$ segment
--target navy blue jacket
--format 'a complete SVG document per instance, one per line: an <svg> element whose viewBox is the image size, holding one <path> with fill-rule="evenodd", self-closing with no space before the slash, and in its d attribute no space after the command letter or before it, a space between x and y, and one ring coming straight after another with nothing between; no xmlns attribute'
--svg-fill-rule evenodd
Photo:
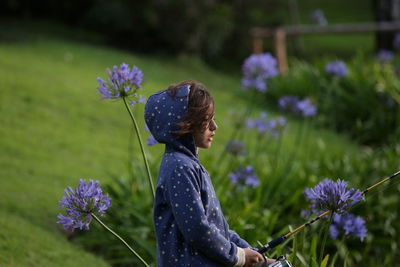
<svg viewBox="0 0 400 267"><path fill-rule="evenodd" d="M145 120L148 127L157 141L166 145L165 151L159 171L154 208L154 219L157 241L157 259L159 267L186 266L196 267L219 266L234 266L237 261L237 247L248 248L249 244L238 236L235 232L230 230L223 214L208 173L200 163L197 154L193 134L188 134L179 138L171 132L179 129L177 123L183 121L187 113L188 104L189 86L179 88L175 97L171 97L167 91L162 91L153 95L148 99L145 109Z"/></svg>

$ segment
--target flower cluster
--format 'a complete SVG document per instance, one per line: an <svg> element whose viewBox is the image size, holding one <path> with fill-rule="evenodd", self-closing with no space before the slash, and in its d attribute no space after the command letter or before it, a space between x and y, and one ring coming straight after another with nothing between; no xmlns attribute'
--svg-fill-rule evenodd
<svg viewBox="0 0 400 267"><path fill-rule="evenodd" d="M267 90L267 86L266 79L273 77L279 74L277 67L277 62L275 58L269 53L265 53L261 54L254 54L247 58L244 63L242 67L243 74L242 85L244 89L254 89L260 92L265 93Z"/></svg>
<svg viewBox="0 0 400 267"><path fill-rule="evenodd" d="M311 12L310 18L311 16L311 20L318 24L318 25L323 26L327 25L327 19L326 19L324 14L322 10L318 9Z"/></svg>
<svg viewBox="0 0 400 267"><path fill-rule="evenodd" d="M377 56L378 61L383 62L388 62L393 60L394 58L394 52L390 50L388 50L382 49L378 51Z"/></svg>
<svg viewBox="0 0 400 267"><path fill-rule="evenodd" d="M233 140L228 142L227 142L225 146L225 150L229 153L235 156L243 155L247 153L244 150L244 145L242 142Z"/></svg>
<svg viewBox="0 0 400 267"><path fill-rule="evenodd" d="M141 70L135 66L131 70L127 64L123 63L120 67L114 66L112 71L108 69L107 73L108 77L106 81L99 77L97 80L100 84L98 88L99 93L103 96L102 99L114 99L124 97L132 96L136 99L131 102L131 106L137 103L145 103L145 99L143 95L138 95L137 91L141 88L141 83L143 78L143 74Z"/></svg>
<svg viewBox="0 0 400 267"><path fill-rule="evenodd" d="M362 241L363 241L367 234L367 229L365 225L365 220L362 218L358 216L357 217L352 214L346 214L342 215L335 213L333 216L333 220L329 230L330 236L334 239L336 239L339 235L341 231L342 230L343 230L345 235L352 235L357 237Z"/></svg>
<svg viewBox="0 0 400 267"><path fill-rule="evenodd" d="M347 76L348 72L348 70L346 64L342 61L338 60L328 63L325 67L325 71L329 74L334 76L341 77Z"/></svg>
<svg viewBox="0 0 400 267"><path fill-rule="evenodd" d="M257 175L256 175L253 167L251 166L248 166L237 169L235 172L229 174L228 177L230 178L232 183L238 185L239 189L243 189L245 185L249 186L256 187L259 185L259 181Z"/></svg>
<svg viewBox="0 0 400 267"><path fill-rule="evenodd" d="M313 188L306 188L304 191L305 197L311 202L310 206L311 210L315 213L323 212L329 210L332 212L336 212L340 214L344 213L351 206L359 202L363 198L361 192L353 188L347 189L348 183L344 181L339 179L335 182L329 179L325 179L319 183Z"/></svg>
<svg viewBox="0 0 400 267"><path fill-rule="evenodd" d="M284 128L286 125L286 120L285 118L281 116L274 119L267 120L267 116L265 112L262 112L260 118L255 120L249 119L246 120L246 124L248 128L253 129L257 129L258 131L261 135L267 133L265 132L269 132L273 135L271 136L277 137L283 132Z"/></svg>
<svg viewBox="0 0 400 267"><path fill-rule="evenodd" d="M85 180L81 179L77 188L73 189L69 186L64 192L65 196L60 201L60 209L66 209L66 216L60 214L58 215L59 221L56 222L63 224L65 229L72 230L76 228L88 230L89 229L89 225L92 219L91 213L102 216L104 216L105 212L110 206L111 200L107 194L103 194L98 181L91 180L87 184Z"/></svg>
<svg viewBox="0 0 400 267"><path fill-rule="evenodd" d="M301 100L298 97L294 96L287 95L282 97L278 100L278 106L281 110L286 111L292 112L295 114L300 115L304 117L312 117L316 116L317 112L317 110L315 106L311 103L310 99L306 98Z"/></svg>

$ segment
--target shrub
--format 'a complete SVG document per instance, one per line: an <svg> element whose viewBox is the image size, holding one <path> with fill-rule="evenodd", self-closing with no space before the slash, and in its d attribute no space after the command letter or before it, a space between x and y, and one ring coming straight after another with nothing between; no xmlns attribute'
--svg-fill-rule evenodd
<svg viewBox="0 0 400 267"><path fill-rule="evenodd" d="M288 76L282 76L271 79L270 84L270 92L267 96L270 105L277 105L276 101L281 97L288 94L303 97L310 97L317 104L319 113L318 122L323 125L345 134L362 144L377 145L385 143L394 138L398 132L397 127L400 121L400 84L395 66L389 63L382 63L362 56L358 56L348 64L349 74L340 76L335 76L316 66L302 62L295 61Z"/></svg>

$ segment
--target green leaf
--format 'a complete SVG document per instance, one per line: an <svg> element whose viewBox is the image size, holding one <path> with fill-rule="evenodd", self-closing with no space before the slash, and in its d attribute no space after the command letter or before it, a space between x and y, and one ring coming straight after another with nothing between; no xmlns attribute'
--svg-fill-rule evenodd
<svg viewBox="0 0 400 267"><path fill-rule="evenodd" d="M309 260L309 266L314 267L318 266L317 265L317 252L318 236L316 235L314 235L312 239L310 251L310 254L311 256Z"/></svg>
<svg viewBox="0 0 400 267"><path fill-rule="evenodd" d="M320 267L326 267L327 265L329 260L329 256L331 255L327 254L322 261L320 265Z"/></svg>

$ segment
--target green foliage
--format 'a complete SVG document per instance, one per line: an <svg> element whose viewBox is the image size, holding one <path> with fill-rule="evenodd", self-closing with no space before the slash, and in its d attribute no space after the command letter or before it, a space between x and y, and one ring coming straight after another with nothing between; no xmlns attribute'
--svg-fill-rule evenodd
<svg viewBox="0 0 400 267"><path fill-rule="evenodd" d="M400 121L400 84L396 70L396 64L384 63L359 55L347 64L349 71L349 75L341 78L331 76L325 73L323 64L330 61L319 62L316 66L307 63L295 61L288 76L282 76L272 79L270 83L270 92L267 97L271 105L284 95L295 95L302 98L309 97L317 106L319 115L318 120L320 124L345 134L362 144L377 145L392 141L398 133L398 125Z"/></svg>
<svg viewBox="0 0 400 267"><path fill-rule="evenodd" d="M397 140L379 148L361 147L347 138L319 126L320 120L301 120L291 116L284 134L279 140L244 128L241 135L249 153L247 158L238 159L225 155L220 158L224 145L235 130L235 119L230 112L233 106L237 111L251 103L253 110L249 117L258 117L260 112L266 109L271 118L279 115L272 100L267 106L259 95L252 101L246 92L239 91L240 79L211 71L198 60L182 57L177 59L142 57L90 45L57 40L43 36L27 43L0 43L0 111L4 116L0 116L0 148L2 152L0 160L0 227L0 265L29 266L101 266L134 264L134 260L114 237L93 223L89 232L64 233L55 223L58 203L66 186L75 184L80 177L98 179L113 199L112 206L103 220L154 264L155 243L152 223L151 200L138 146L127 115L121 102L100 101L96 89L96 77L102 75L107 67L124 62L138 66L144 71L146 96L172 83L189 77L204 82L210 89L216 101L216 116L219 126L213 147L200 153L201 161L210 172L216 174L212 178L223 209L231 227L254 246L259 242L264 244L274 238L288 232L290 226L303 224L305 220L299 214L307 205L302 195L304 188L312 186L325 177L346 179L352 187L363 188L397 170L400 153L400 145ZM328 238L326 252L331 256L329 266L364 266L394 265L399 257L400 221L398 208L400 187L396 180L367 195L365 203L356 206L351 212L366 218L369 231L367 239L363 242L347 237L334 241ZM316 265L319 240L317 223L296 236L297 241L289 239L269 255L275 257L281 254L289 254L299 267ZM316 92L308 78L319 81L317 68L301 63L293 68L294 77L280 77L270 83L271 90L267 97L277 98L279 94L296 93L293 87L300 88L304 97ZM243 164L253 164L260 179L260 187L240 190L230 183L227 174ZM392 74L390 70L377 75L387 91L395 100L398 93L396 80L385 79ZM152 171L155 178L163 150L162 146L147 148ZM134 110L138 119L142 116L142 105ZM279 80L284 89L273 91ZM294 251L293 242L297 242L296 255L290 255ZM94 258L88 250L100 256ZM314 100L319 100L317 93Z"/></svg>
<svg viewBox="0 0 400 267"><path fill-rule="evenodd" d="M394 66L388 63L381 63L374 61L370 61L364 58L359 57L349 64L350 70L350 75L344 79L339 79L336 81L331 80L324 86L321 89L327 97L325 98L319 97L322 110L320 111L327 115L325 124L330 124L329 120L333 122L334 127L340 132L346 132L353 138L364 144L380 144L388 141L397 134L397 128L400 118L400 102L398 102L391 96L396 94L395 90L387 88L398 88L399 84L397 75L394 71ZM385 78L381 77L385 74Z"/></svg>
<svg viewBox="0 0 400 267"><path fill-rule="evenodd" d="M21 0L5 3L3 12L12 16L28 20L37 17L100 33L107 37L106 41L120 47L151 53L155 52L181 54L182 53L195 54L213 63L217 58L232 57L236 60L240 60L247 55L249 48L248 34L250 27L281 24L285 17L286 3L276 0L230 1L226 0L212 1L187 1L183 0L163 1L129 1L125 0L105 1L101 0L85 1L72 0L67 3L56 4L52 1L46 0L42 1L36 5L30 5Z"/></svg>
<svg viewBox="0 0 400 267"><path fill-rule="evenodd" d="M329 254L327 254L324 258L320 265L320 267L326 267L329 261Z"/></svg>
<svg viewBox="0 0 400 267"><path fill-rule="evenodd" d="M244 1L238 0L230 1L226 0L212 1L205 0L199 1L170 0L136 1L119 0L109 1L98 0L88 1L71 0L67 2L57 3L50 0L43 0L33 6L22 0L4 1L1 14L5 17L13 17L20 21L28 21L31 25L33 18L40 18L67 25L81 29L89 30L106 35L103 41L121 47L151 53L157 52L178 54L183 53L196 54L213 64L225 61L234 62L239 62L251 52L249 30L253 27L274 27L278 25L305 24L315 24L310 18L310 13L316 9L322 9L326 15L329 23L367 22L375 20L371 4L361 0L355 0L351 2L326 0L323 5L315 0L300 1L296 0L252 0ZM354 47L349 45L350 42L359 49L373 51L373 33L354 36L331 35L306 36L290 39L288 47L291 54L306 56L317 56L328 53L332 55L351 55ZM271 49L271 42L266 39L265 49Z"/></svg>

